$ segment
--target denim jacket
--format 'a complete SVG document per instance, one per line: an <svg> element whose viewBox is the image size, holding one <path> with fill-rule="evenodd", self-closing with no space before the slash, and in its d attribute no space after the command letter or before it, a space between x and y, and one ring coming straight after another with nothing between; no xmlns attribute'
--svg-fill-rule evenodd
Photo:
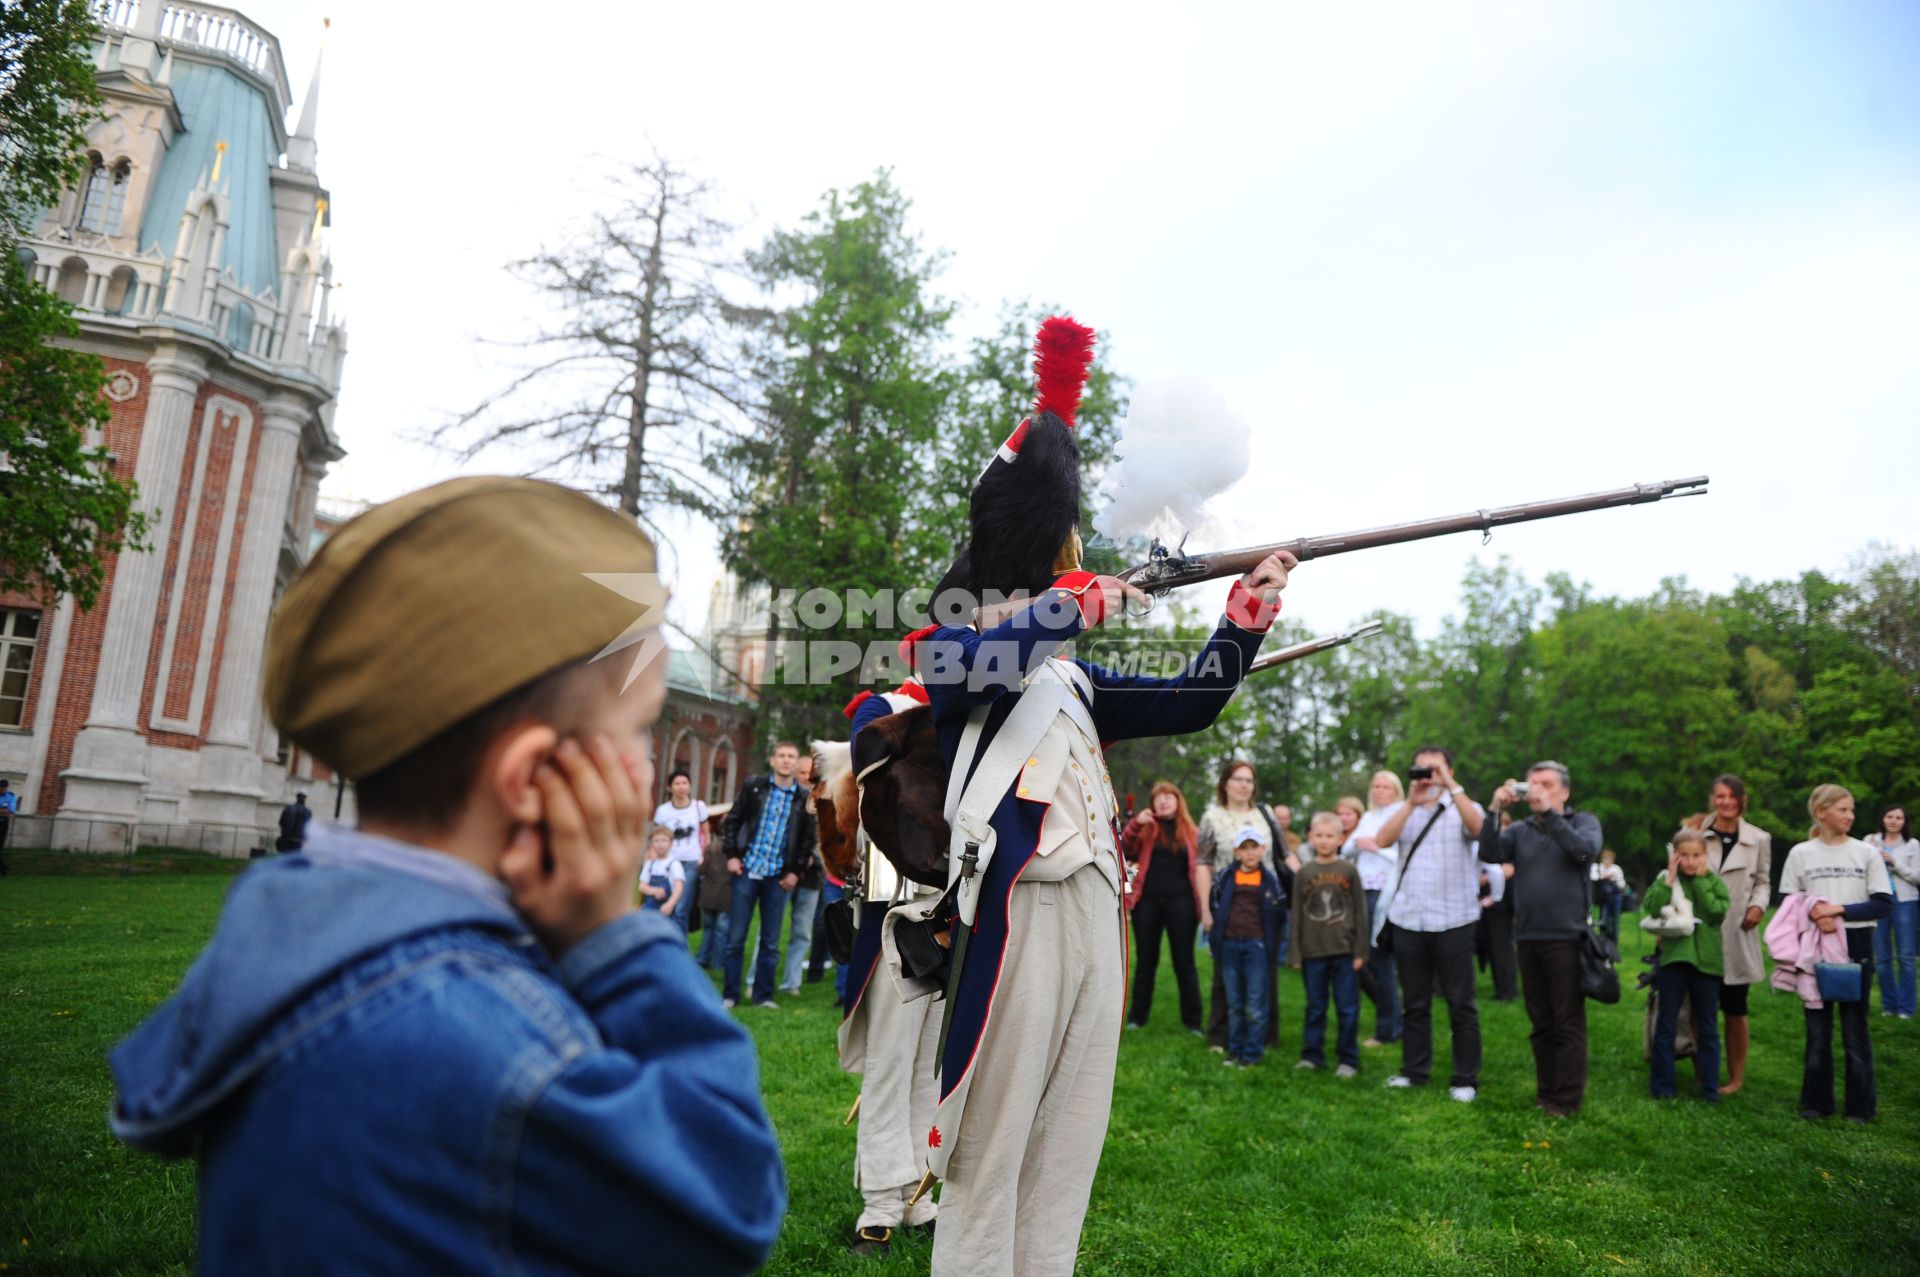
<svg viewBox="0 0 1920 1277"><path fill-rule="evenodd" d="M452 857L316 823L304 854L262 862L234 884L215 935L174 996L111 1053L118 1095L109 1121L121 1140L166 1155L199 1157L199 1271L204 1274L749 1272L765 1261L785 1210L785 1170L758 1091L755 1051L691 961L678 928L658 914L630 913L601 928L555 963L541 949L494 880Z"/></svg>
<svg viewBox="0 0 1920 1277"><path fill-rule="evenodd" d="M1278 963L1279 958L1279 936L1287 900L1287 894L1275 872L1263 866L1259 888L1260 912L1263 928L1263 941L1270 961ZM1217 953L1226 939L1226 931L1235 892L1245 889L1235 883L1236 863L1231 862L1214 880L1211 902L1213 925L1208 938L1209 946Z"/></svg>

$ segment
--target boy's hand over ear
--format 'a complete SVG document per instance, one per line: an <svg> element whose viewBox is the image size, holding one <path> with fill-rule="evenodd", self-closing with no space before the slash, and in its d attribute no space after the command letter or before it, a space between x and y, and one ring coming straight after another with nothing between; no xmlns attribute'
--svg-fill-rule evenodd
<svg viewBox="0 0 1920 1277"><path fill-rule="evenodd" d="M596 735L584 746L572 739L562 740L551 759L537 767L533 779L542 796L545 829L523 826L501 859L500 873L513 895L515 906L553 956L559 957L598 928L633 908L644 823L630 761L619 756L606 736Z"/></svg>

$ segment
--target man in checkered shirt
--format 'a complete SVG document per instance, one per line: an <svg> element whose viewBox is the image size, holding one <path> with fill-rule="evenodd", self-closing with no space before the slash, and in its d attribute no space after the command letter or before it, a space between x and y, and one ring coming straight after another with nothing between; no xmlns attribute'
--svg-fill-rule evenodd
<svg viewBox="0 0 1920 1277"><path fill-rule="evenodd" d="M1482 1053L1475 987L1474 939L1480 913L1477 841L1486 814L1454 779L1452 751L1432 744L1415 751L1413 772L1428 774L1410 782L1408 799L1393 810L1374 838L1382 845L1394 842L1407 849L1419 838L1418 851L1402 851L1380 912L1398 964L1403 994L1402 1070L1387 1080L1390 1088L1426 1085L1433 1068L1432 1004L1436 989L1448 1005L1452 1045L1451 1098L1464 1103L1476 1099Z"/></svg>

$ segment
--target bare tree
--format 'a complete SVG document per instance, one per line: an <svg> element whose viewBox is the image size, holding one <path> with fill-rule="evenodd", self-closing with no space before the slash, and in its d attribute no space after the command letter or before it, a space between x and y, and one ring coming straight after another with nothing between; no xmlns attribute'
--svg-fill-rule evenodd
<svg viewBox="0 0 1920 1277"><path fill-rule="evenodd" d="M549 297L559 318L532 337L505 344L533 353L531 363L495 394L432 432L432 440L468 460L493 447L508 446L529 463L529 473L571 480L617 500L618 508L658 531L653 512L665 507L710 511L719 501L702 463L711 435L733 436L750 408L751 382L732 330L753 316L728 302L723 285L734 271L727 255L733 228L707 212L713 191L657 154L620 175L617 205L594 216L588 229L567 246L512 263L512 273Z"/></svg>

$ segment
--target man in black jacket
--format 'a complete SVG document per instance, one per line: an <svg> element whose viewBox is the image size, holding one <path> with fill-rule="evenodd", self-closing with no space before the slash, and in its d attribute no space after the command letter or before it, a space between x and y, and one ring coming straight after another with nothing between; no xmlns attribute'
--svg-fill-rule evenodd
<svg viewBox="0 0 1920 1277"><path fill-rule="evenodd" d="M1488 805L1490 813L1524 800L1532 814L1501 831L1491 818L1483 825L1478 858L1489 865L1513 865L1514 926L1525 1005L1532 1027L1531 1042L1536 1065L1536 1104L1554 1116L1569 1116L1582 1106L1588 1068L1585 1000L1581 985L1582 943L1590 921L1590 867L1602 848L1602 833L1598 818L1569 805L1570 777L1564 765L1548 759L1530 768L1525 786L1510 779L1495 791Z"/></svg>
<svg viewBox="0 0 1920 1277"><path fill-rule="evenodd" d="M282 853L298 852L304 848L306 829L313 813L306 803L307 794L302 792L297 794L294 803L286 805L279 816L279 835L276 841L276 850Z"/></svg>
<svg viewBox="0 0 1920 1277"><path fill-rule="evenodd" d="M723 823L722 839L733 883L724 971L723 1004L733 1008L741 999L744 956L748 925L757 906L761 918L752 990L755 1005L771 1009L777 1005L773 998L782 919L789 896L814 855L815 841L812 818L806 809L806 790L795 778L800 754L793 742L780 741L772 749L769 774L750 778L743 784Z"/></svg>

